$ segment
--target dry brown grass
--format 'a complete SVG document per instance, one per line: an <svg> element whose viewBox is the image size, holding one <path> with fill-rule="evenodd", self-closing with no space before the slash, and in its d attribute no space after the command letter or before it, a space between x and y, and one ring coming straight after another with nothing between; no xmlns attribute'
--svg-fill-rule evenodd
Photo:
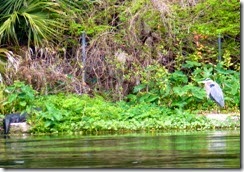
<svg viewBox="0 0 244 172"><path fill-rule="evenodd" d="M37 53L33 54L31 51L25 51L25 58L15 55L12 56L12 61L9 60L5 69L5 83L9 85L13 83L14 80L18 80L25 81L26 83L31 85L42 94L47 94L61 92L73 92L79 94L85 93L89 91L89 87L80 79L78 73L79 67L74 67L71 60L66 59L62 59L56 55L55 51L50 51L50 49L40 49Z"/></svg>

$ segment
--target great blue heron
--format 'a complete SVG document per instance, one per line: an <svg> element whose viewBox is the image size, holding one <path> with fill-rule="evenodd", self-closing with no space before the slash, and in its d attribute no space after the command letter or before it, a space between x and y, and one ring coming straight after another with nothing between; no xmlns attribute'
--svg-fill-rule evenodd
<svg viewBox="0 0 244 172"><path fill-rule="evenodd" d="M224 96L222 90L218 84L212 80L208 78L203 81L200 81L200 83L204 83L205 85L205 89L207 94L207 98L210 98L217 103L220 107L224 107Z"/></svg>

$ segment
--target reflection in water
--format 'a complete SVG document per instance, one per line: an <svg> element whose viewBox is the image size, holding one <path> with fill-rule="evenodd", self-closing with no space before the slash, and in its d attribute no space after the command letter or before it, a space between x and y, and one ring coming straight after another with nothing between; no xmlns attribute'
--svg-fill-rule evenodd
<svg viewBox="0 0 244 172"><path fill-rule="evenodd" d="M162 132L122 134L90 135L71 135L29 136L22 137L12 136L9 138L0 138L0 167L7 168L240 168L240 130L233 131L212 131L176 132L166 133Z"/></svg>
<svg viewBox="0 0 244 172"><path fill-rule="evenodd" d="M221 150L225 152L222 153L225 153L226 145L226 139L225 135L228 133L222 131L221 133L221 131L217 131L213 133L209 136L208 141L208 150L214 152L218 153L219 152L220 152Z"/></svg>

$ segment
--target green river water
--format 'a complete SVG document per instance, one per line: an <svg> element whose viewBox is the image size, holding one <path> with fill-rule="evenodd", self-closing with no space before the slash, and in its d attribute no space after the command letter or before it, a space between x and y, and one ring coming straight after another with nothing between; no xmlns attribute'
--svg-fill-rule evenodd
<svg viewBox="0 0 244 172"><path fill-rule="evenodd" d="M13 135L6 138L0 134L0 168L90 168L177 168L240 168L240 159L241 155L240 150L240 129L235 130L193 131L168 132L170 131L129 133L121 134L111 133L95 135L96 134L56 135L25 135L17 136Z"/></svg>

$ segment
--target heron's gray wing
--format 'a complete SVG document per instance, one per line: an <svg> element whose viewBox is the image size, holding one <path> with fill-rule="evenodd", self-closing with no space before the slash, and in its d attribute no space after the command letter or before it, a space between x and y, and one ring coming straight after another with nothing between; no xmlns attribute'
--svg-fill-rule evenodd
<svg viewBox="0 0 244 172"><path fill-rule="evenodd" d="M224 96L222 90L219 85L215 82L212 82L214 83L210 85L210 96L219 106L224 107Z"/></svg>

